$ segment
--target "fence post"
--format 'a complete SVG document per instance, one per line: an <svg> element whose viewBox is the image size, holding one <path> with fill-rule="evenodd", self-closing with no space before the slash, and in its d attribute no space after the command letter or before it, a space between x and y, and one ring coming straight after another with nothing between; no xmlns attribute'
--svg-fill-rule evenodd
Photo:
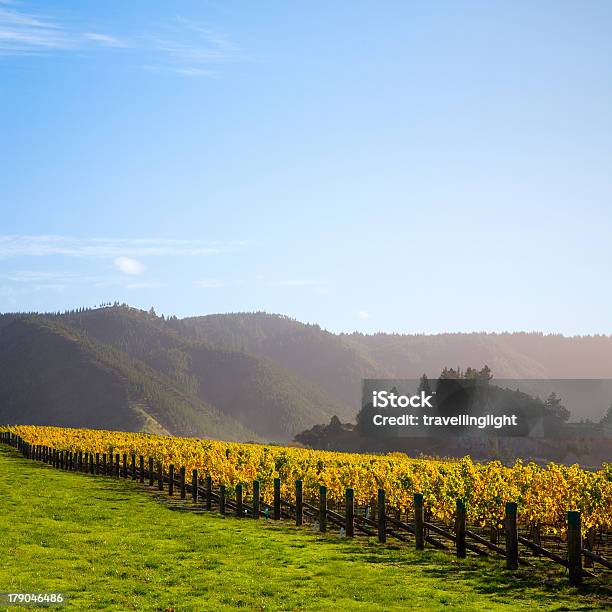
<svg viewBox="0 0 612 612"><path fill-rule="evenodd" d="M172 496L174 491L174 465L170 463L169 470L169 474L168 479L169 477L168 494L170 496Z"/></svg>
<svg viewBox="0 0 612 612"><path fill-rule="evenodd" d="M260 519L260 482L257 480L253 480L253 500L252 504L253 510L253 519Z"/></svg>
<svg viewBox="0 0 612 612"><path fill-rule="evenodd" d="M186 496L186 488L185 483L186 469L183 465L180 469L180 498L185 500Z"/></svg>
<svg viewBox="0 0 612 612"><path fill-rule="evenodd" d="M132 472L131 477L132 481L137 479L136 462L136 455L132 453L131 458L131 470Z"/></svg>
<svg viewBox="0 0 612 612"><path fill-rule="evenodd" d="M295 480L295 493L296 521L296 525L299 526L303 525L303 484L302 480Z"/></svg>
<svg viewBox="0 0 612 612"><path fill-rule="evenodd" d="M192 473L192 499L194 503L197 503L198 499L198 470L193 468Z"/></svg>
<svg viewBox="0 0 612 612"><path fill-rule="evenodd" d="M91 474L94 474L95 472L94 456L93 453L90 453L90 470L89 470Z"/></svg>
<svg viewBox="0 0 612 612"><path fill-rule="evenodd" d="M581 516L579 511L568 511L567 517L568 525L567 539L568 551L568 564L570 585L575 586L579 586L582 582L583 567L582 566L582 546L581 523Z"/></svg>
<svg viewBox="0 0 612 612"><path fill-rule="evenodd" d="M423 494L419 493L415 493L414 496L415 526L415 544L417 550L424 550L424 546L425 542L424 537L424 515Z"/></svg>
<svg viewBox="0 0 612 612"><path fill-rule="evenodd" d="M161 461L159 461L158 464L158 475L157 473L158 479L158 490L162 491L163 489L163 465Z"/></svg>
<svg viewBox="0 0 612 612"><path fill-rule="evenodd" d="M95 463L95 474L98 475L99 475L100 471L100 453L98 452L96 452L95 458L96 456Z"/></svg>
<svg viewBox="0 0 612 612"><path fill-rule="evenodd" d="M144 456L140 455L139 458L140 479L140 483L144 483L145 481L145 471Z"/></svg>
<svg viewBox="0 0 612 612"><path fill-rule="evenodd" d="M148 460L148 484L150 487L154 486L154 461L153 457L149 457Z"/></svg>
<svg viewBox="0 0 612 612"><path fill-rule="evenodd" d="M219 490L219 512L223 515L225 515L225 510L226 510L225 506L226 498L226 489L225 485L220 485Z"/></svg>
<svg viewBox="0 0 612 612"><path fill-rule="evenodd" d="M106 453L103 453L102 458L102 473L105 475L107 475L107 457Z"/></svg>
<svg viewBox="0 0 612 612"><path fill-rule="evenodd" d="M327 528L327 489L325 485L320 485L319 506L319 532L326 532Z"/></svg>
<svg viewBox="0 0 612 612"><path fill-rule="evenodd" d="M243 488L241 484L237 484L236 487L236 509L235 511L236 517L241 518L243 515Z"/></svg>
<svg viewBox="0 0 612 612"><path fill-rule="evenodd" d="M459 558L466 558L466 536L465 532L466 526L466 510L464 502L461 499L457 499L456 506L456 519L455 523L456 541L456 556Z"/></svg>
<svg viewBox="0 0 612 612"><path fill-rule="evenodd" d="M281 482L280 478L274 478L274 489L273 512L273 520L280 520L281 516L280 489Z"/></svg>
<svg viewBox="0 0 612 612"><path fill-rule="evenodd" d="M127 456L127 455L125 452L123 455L123 477L126 478L128 477Z"/></svg>
<svg viewBox="0 0 612 612"><path fill-rule="evenodd" d="M118 479L120 475L120 456L117 452L115 459L115 475Z"/></svg>
<svg viewBox="0 0 612 612"><path fill-rule="evenodd" d="M505 531L506 553L506 568L510 570L518 570L518 542L517 519L517 504L514 502L507 502L505 505Z"/></svg>
<svg viewBox="0 0 612 612"><path fill-rule="evenodd" d="M354 492L353 488L346 488L345 493L345 529L347 537L354 537Z"/></svg>
<svg viewBox="0 0 612 612"><path fill-rule="evenodd" d="M211 512L212 506L212 477L208 474L205 481L205 509Z"/></svg>
<svg viewBox="0 0 612 612"><path fill-rule="evenodd" d="M378 540L381 544L386 542L386 506L385 493L384 489L378 489L378 502L377 506L378 522Z"/></svg>

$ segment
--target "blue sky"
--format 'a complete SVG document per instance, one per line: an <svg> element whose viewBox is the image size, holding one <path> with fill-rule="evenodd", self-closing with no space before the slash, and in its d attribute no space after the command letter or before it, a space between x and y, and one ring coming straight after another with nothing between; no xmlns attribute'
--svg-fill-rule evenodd
<svg viewBox="0 0 612 612"><path fill-rule="evenodd" d="M402 331L406 332L536 330L566 333L611 333L612 185L612 3L605 1L294 2L0 1L0 311L55 310L116 300L178 316L218 312L267 310L318 323L331 330Z"/></svg>

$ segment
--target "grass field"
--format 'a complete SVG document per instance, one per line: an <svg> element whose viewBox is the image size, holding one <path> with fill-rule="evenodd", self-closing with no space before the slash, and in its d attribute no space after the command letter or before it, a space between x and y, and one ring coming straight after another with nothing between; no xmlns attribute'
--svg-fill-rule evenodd
<svg viewBox="0 0 612 612"><path fill-rule="evenodd" d="M571 589L559 566L548 571L529 568L514 574L505 571L501 560L455 559L450 554L427 550L420 554L408 546L379 545L373 541L339 539L336 533L322 536L307 529L260 520L237 519L168 505L166 497L144 494L136 483L60 471L20 458L14 450L0 447L0 592L29 592L62 591L68 595L65 610L171 610L180 611L245 610L577 610L606 609L612 602L603 592Z"/></svg>

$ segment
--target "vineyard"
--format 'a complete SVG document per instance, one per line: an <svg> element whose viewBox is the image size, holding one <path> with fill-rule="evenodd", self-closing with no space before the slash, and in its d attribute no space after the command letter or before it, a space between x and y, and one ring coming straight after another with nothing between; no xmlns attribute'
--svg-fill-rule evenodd
<svg viewBox="0 0 612 612"><path fill-rule="evenodd" d="M568 466L517 462L509 468L496 461L475 464L468 456L459 460L411 459L402 454L372 455L341 453L265 445L235 443L109 431L33 426L18 426L5 429L2 440L20 446L26 455L61 468L147 481L172 495L179 489L183 500L190 491L195 502L203 498L206 510L232 511L236 516L267 517L271 511L274 519L295 518L298 525L308 521L324 532L328 523L340 528L341 535L377 535L382 543L388 535L403 541L414 535L419 549L427 542L439 549L447 548L444 538L455 543L458 556L465 556L467 550L486 557L494 553L505 556L509 567L530 564L524 553L519 554L519 542L533 555L546 557L568 568L576 583L585 575L596 576L582 567L582 556L588 568L597 563L611 570L610 556L612 525L612 464L605 464L598 472L581 469L578 465ZM499 535L505 531L507 548L499 547Z"/></svg>

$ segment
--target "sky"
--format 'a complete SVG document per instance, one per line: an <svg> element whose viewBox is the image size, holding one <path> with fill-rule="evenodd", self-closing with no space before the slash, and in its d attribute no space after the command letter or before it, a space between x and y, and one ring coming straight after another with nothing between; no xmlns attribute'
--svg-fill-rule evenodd
<svg viewBox="0 0 612 612"><path fill-rule="evenodd" d="M539 331L569 334L612 333L612 1L423 1L167 2L146 0L0 1L0 312L61 310L116 301L179 316L263 310L283 314L336 331L432 333L450 331Z"/></svg>

